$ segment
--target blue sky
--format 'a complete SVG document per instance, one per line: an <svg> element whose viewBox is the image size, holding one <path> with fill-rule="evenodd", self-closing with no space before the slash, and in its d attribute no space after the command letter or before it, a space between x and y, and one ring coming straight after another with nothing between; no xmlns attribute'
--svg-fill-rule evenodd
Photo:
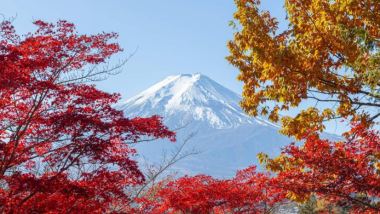
<svg viewBox="0 0 380 214"><path fill-rule="evenodd" d="M232 19L232 15L235 10L233 0L193 0L189 1L181 0L110 0L106 1L96 0L67 0L63 1L41 0L26 1L22 0L1 0L0 14L8 18L15 17L14 23L20 33L33 30L32 21L38 19L49 21L55 21L59 19L66 19L76 24L80 33L117 32L120 36L118 41L125 50L123 54L112 58L116 60L125 57L137 50L135 54L126 65L122 73L98 84L100 88L107 91L121 93L124 98L130 97L154 83L159 81L169 75L181 73L202 73L219 82L237 93L241 93L241 84L236 80L237 72L224 58L229 54L225 44L232 36L232 29L227 24ZM277 16L284 19L283 2L270 0L263 3L263 8L268 9Z"/></svg>
<svg viewBox="0 0 380 214"><path fill-rule="evenodd" d="M170 75L182 73L202 73L240 94L243 85L235 79L239 72L224 59L229 54L226 45L227 41L232 38L233 30L228 25L235 10L234 0L193 0L189 1L181 0L110 0L106 1L96 0L67 0L63 1L41 0L28 1L24 0L0 0L1 4L0 13L7 18L15 17L14 24L20 33L31 31L34 29L32 21L38 19L49 21L55 21L59 19L64 19L75 23L80 33L118 32L120 36L118 42L125 49L124 53L113 58L113 63L126 57L137 49L136 53L125 66L122 73L97 84L104 91L120 93L125 98L131 97L144 89ZM287 24L285 20L285 12L283 6L283 0L262 0L262 9L269 10L273 16L277 17L280 23L280 29L284 29ZM328 131L341 133L342 127L334 121L328 124ZM306 102L303 107L313 104Z"/></svg>

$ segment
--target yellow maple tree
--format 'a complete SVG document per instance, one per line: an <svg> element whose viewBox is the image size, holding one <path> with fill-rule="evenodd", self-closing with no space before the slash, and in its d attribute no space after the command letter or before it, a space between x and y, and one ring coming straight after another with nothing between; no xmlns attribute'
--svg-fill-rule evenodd
<svg viewBox="0 0 380 214"><path fill-rule="evenodd" d="M245 111L254 116L269 114L269 118L273 121L281 120L283 126L282 133L301 139L308 130L324 130L323 121L335 118L347 118L353 120L360 120L370 124L380 116L380 19L380 0L285 0L285 7L289 24L286 30L279 32L278 27L278 22L269 12L260 10L260 0L235 0L237 10L234 15L236 30L233 40L228 43L230 54L226 59L232 64L238 68L240 72L238 79L244 82L242 106ZM302 109L295 117L280 117L278 112L299 106L303 100L314 100L320 103L332 104L327 106Z"/></svg>

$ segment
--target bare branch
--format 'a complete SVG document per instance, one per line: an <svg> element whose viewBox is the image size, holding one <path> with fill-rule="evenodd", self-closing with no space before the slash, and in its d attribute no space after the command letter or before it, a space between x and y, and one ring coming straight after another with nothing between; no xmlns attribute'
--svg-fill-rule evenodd
<svg viewBox="0 0 380 214"><path fill-rule="evenodd" d="M149 186L153 186L157 181L162 174L166 172L169 168L178 162L190 156L194 155L199 154L199 152L194 150L188 151L183 151L185 147L196 134L192 133L186 137L183 141L184 142L172 152L171 156L167 157L165 153L163 156L163 160L161 164L157 166L152 165L145 168L147 168L145 173L146 181L136 192L136 194L133 198L138 198Z"/></svg>

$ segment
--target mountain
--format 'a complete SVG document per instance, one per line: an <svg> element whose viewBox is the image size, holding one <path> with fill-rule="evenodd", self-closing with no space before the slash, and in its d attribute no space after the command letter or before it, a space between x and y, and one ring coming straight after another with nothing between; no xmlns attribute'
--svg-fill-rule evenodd
<svg viewBox="0 0 380 214"><path fill-rule="evenodd" d="M281 147L287 144L293 140L278 133L279 126L261 118L254 118L246 115L239 105L240 96L206 76L199 74L183 74L168 77L135 96L121 103L121 107L128 117L158 115L163 116L165 124L170 128L175 129L179 128L177 132L178 143L161 142L147 142L136 146L141 159L151 162L158 162L162 159L163 151L167 152L173 150L192 133L195 134L186 145L187 149L194 149L200 153L181 160L173 168L181 173L192 174L204 173L218 177L229 177L235 174L236 170L241 169L253 164L258 164L256 156L258 152L264 152L272 156L278 154Z"/></svg>
<svg viewBox="0 0 380 214"><path fill-rule="evenodd" d="M219 84L206 76L199 74L184 74L182 75L170 76L139 94L129 99L124 103L123 108L128 115L137 116L146 116L154 114L158 114L167 118L169 124L178 125L177 122L181 123L191 121L202 121L210 127L217 129L225 129L237 127L246 124L261 123L271 125L267 121L255 119L248 116L242 111L239 105L240 96Z"/></svg>

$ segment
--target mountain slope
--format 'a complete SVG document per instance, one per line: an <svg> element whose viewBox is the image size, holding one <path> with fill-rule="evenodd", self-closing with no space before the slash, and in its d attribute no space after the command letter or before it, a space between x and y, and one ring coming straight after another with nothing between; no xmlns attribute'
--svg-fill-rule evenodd
<svg viewBox="0 0 380 214"><path fill-rule="evenodd" d="M191 133L196 133L187 146L200 152L200 154L192 156L176 164L175 169L183 173L193 174L204 173L219 177L228 177L233 175L238 169L257 163L256 153L263 152L273 155L278 154L281 147L289 143L291 139L278 134L278 126L263 119L248 117L239 106L240 96L209 78L200 74L184 74L182 75L170 76L137 95L120 104L127 116L148 116L156 114L163 116L167 125L173 129L184 127L178 131L178 139L179 143ZM174 144L166 142L151 142L137 145L140 156L157 163L162 157L162 150L170 151L176 148Z"/></svg>
<svg viewBox="0 0 380 214"><path fill-rule="evenodd" d="M126 101L122 107L127 114L133 116L147 116L153 114L158 114L163 116L175 124L178 122L186 122L186 119L206 122L211 128L222 129L236 127L243 124L262 123L271 124L265 121L252 118L246 115L241 109L239 105L240 97L235 93L224 87L206 76L199 74L184 74L182 75L170 76L139 94Z"/></svg>

